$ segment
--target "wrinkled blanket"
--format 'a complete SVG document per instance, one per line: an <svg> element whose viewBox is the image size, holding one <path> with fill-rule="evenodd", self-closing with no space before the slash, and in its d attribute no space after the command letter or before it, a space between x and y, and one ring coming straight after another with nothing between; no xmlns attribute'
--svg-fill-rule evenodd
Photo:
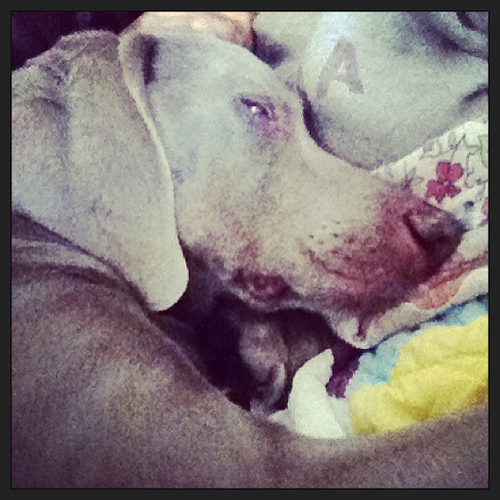
<svg viewBox="0 0 500 500"><path fill-rule="evenodd" d="M287 409L273 414L271 418L300 433L314 437L341 438L353 433L365 434L383 432L406 426L418 421L438 418L445 413L465 408L487 400L488 390L488 234L488 128L487 119L467 123L430 142L399 161L374 171L374 175L406 184L418 195L430 202L454 213L464 224L467 230L456 254L436 276L421 286L406 302L382 316L376 326L380 343L362 355L343 397L329 396L326 385L336 368L331 351L326 351L306 363L296 374Z"/></svg>
<svg viewBox="0 0 500 500"><path fill-rule="evenodd" d="M488 395L488 321L486 299L473 301L461 306L454 306L444 317L432 322L426 322L418 329L397 334L361 356L359 366L346 389L346 398L337 398L329 395L325 388L335 364L331 351L327 350L307 362L295 375L287 409L273 414L270 418L302 434L319 438L343 438L349 435L379 433L404 427L419 421L436 419L448 412L462 410L487 401Z"/></svg>

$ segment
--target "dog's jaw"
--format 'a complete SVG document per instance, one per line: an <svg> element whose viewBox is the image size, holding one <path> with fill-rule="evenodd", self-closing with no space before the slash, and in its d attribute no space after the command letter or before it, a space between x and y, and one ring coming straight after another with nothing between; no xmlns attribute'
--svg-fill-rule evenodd
<svg viewBox="0 0 500 500"><path fill-rule="evenodd" d="M380 340L381 335L368 335L373 322L384 313L358 315L354 313L340 312L332 308L318 307L314 304L308 304L306 300L293 290L281 275L273 274L256 273L240 268L235 274L231 284L231 292L237 297L248 307L261 312L266 313L289 309L297 309L320 314L327 322L332 332L332 336L336 335L354 347L364 349L371 347Z"/></svg>

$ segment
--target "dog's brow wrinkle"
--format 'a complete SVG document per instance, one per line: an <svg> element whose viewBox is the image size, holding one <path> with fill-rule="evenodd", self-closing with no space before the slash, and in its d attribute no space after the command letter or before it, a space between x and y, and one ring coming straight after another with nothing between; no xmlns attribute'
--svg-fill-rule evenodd
<svg viewBox="0 0 500 500"><path fill-rule="evenodd" d="M146 49L144 50L143 67L142 69L145 83L147 85L156 80L156 76L154 66L158 53L158 44L155 40L151 38L147 38L145 41L146 45Z"/></svg>

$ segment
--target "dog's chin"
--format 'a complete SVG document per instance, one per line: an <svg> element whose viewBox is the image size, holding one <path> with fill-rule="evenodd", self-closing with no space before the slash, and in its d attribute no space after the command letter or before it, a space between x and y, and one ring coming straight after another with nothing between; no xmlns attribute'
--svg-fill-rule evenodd
<svg viewBox="0 0 500 500"><path fill-rule="evenodd" d="M394 300L387 303L385 307L377 309L377 312L367 313L368 307L362 312L348 312L347 308L339 308L338 304L327 304L310 297L305 297L293 289L291 285L280 275L269 275L242 270L238 270L232 282L230 295L234 297L245 307L264 314L288 310L303 311L308 314L312 313L322 317L330 327L332 338L339 337L356 348L365 349L374 346L372 331L373 324L388 311L397 304Z"/></svg>
<svg viewBox="0 0 500 500"><path fill-rule="evenodd" d="M336 336L357 349L369 349L391 335L397 332L397 322L392 321L395 317L412 315L407 307L408 303L404 301L404 294L398 299L379 301L376 308L373 304L351 310L346 299L333 303L329 303L309 297L305 297L296 291L281 276L247 275L245 280L240 278L235 285L229 295L235 298L244 307L265 314L292 310L320 316L326 323L331 331L332 342Z"/></svg>

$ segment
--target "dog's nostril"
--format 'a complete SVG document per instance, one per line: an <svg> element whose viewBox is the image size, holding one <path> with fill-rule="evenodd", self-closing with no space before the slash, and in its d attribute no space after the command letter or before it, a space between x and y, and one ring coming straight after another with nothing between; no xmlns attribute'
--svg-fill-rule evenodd
<svg viewBox="0 0 500 500"><path fill-rule="evenodd" d="M430 259L432 265L438 266L451 256L457 247L465 230L464 225L450 213L428 205L423 207L417 212L408 213L404 217L405 221L411 233L417 242L427 253Z"/></svg>

